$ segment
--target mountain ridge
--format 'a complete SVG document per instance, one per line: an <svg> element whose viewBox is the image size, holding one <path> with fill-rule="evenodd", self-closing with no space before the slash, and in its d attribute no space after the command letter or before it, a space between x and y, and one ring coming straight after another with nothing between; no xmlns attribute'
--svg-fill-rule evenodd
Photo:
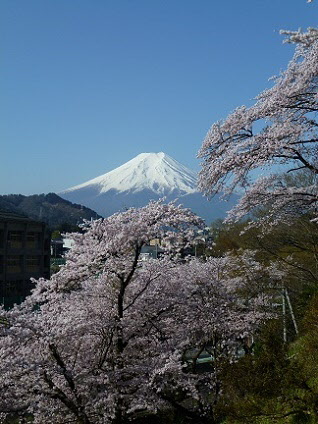
<svg viewBox="0 0 318 424"><path fill-rule="evenodd" d="M94 211L84 206L70 202L54 193L50 193L46 194L39 194L27 196L19 194L0 195L0 210L6 212L22 214L29 218L36 220L45 222L51 230L62 228L66 231L75 229L84 219L88 220L102 217Z"/></svg>

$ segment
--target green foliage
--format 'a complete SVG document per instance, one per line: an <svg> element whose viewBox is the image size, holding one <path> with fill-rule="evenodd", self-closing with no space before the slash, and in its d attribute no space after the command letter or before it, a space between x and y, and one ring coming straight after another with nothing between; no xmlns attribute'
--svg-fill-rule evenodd
<svg viewBox="0 0 318 424"><path fill-rule="evenodd" d="M296 337L291 318L287 317L287 325L288 343L283 343L283 327L282 316L268 323L257 336L253 354L246 355L227 367L223 376L223 398L219 408L219 414L226 416L226 424L244 424L248 423L263 424L275 423L288 424L318 424L318 248L318 226L310 220L311 216L301 216L291 224L283 224L274 228L268 233L263 233L257 228L244 230L247 224L243 222L229 226L218 222L212 226L215 243L210 254L217 256L221 256L230 250L239 256L244 249L256 250L256 259L266 266L275 260L287 271L281 285L288 289L297 322L300 328L300 335ZM277 291L277 302L281 304L279 290ZM246 290L254 290L253 284ZM277 312L282 310L278 305Z"/></svg>
<svg viewBox="0 0 318 424"><path fill-rule="evenodd" d="M281 396L286 377L284 370L287 368L287 361L285 353L285 348L279 335L280 323L274 320L268 323L259 335L255 349L254 355L247 355L241 358L234 364L229 366L226 370L224 376L224 393L223 406L227 416L231 417L239 422L247 422L247 418L262 416L266 415L269 408L273 408L273 404L276 404L277 398Z"/></svg>
<svg viewBox="0 0 318 424"><path fill-rule="evenodd" d="M264 234L259 228L253 228L243 231L246 227L246 222L242 222L231 226L218 223L211 228L214 235L214 245L211 252L212 256L221 256L227 252L231 251L239 255L242 249L251 249L256 251L256 259L265 265L269 264L274 261L279 263L285 270L287 274L282 282L286 288L288 288L297 322L299 322L304 315L307 306L313 294L317 292L318 286L318 227L316 223L311 222L311 216L303 216L294 221L292 225L283 223Z"/></svg>
<svg viewBox="0 0 318 424"><path fill-rule="evenodd" d="M224 375L224 395L222 407L227 417L226 424L253 423L258 424L277 423L300 424L304 423L313 424L318 424L318 296L315 296L308 307L301 326L302 332L301 336L291 344L285 346L280 336L280 321L272 321L267 324L259 335L254 354L245 356L227 369Z"/></svg>
<svg viewBox="0 0 318 424"><path fill-rule="evenodd" d="M54 230L51 235L51 239L53 240L57 240L61 239L62 236L61 235L60 231L56 230Z"/></svg>

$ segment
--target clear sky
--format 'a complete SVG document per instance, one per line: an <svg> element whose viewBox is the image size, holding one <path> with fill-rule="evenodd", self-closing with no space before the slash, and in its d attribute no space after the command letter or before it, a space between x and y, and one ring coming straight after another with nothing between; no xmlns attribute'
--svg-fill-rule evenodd
<svg viewBox="0 0 318 424"><path fill-rule="evenodd" d="M164 152L194 170L200 169L196 154L207 131L214 122L227 116L233 109L242 104L249 104L258 93L270 85L268 78L284 69L292 55L293 47L282 43L283 38L279 34L280 29L296 29L317 25L318 2L308 3L304 0L51 0L2 0L0 4L1 67L0 74L1 106L0 130L1 140L0 194L15 193L28 194L57 192L107 172L143 152Z"/></svg>

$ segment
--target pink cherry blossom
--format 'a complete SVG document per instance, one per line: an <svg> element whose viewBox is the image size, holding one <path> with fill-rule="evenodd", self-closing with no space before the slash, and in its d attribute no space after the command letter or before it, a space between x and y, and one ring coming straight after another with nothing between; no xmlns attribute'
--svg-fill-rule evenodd
<svg viewBox="0 0 318 424"><path fill-rule="evenodd" d="M84 234L72 234L75 244L68 254L66 265L48 281L41 279L25 302L9 311L1 310L0 378L1 386L0 413L32 414L35 423L120 423L139 414L155 413L159 410L173 409L200 420L211 413L211 403L205 394L210 393L216 400L221 395L219 372L223 360L234 360L245 339L270 315L266 309L266 299L257 293L247 301L240 296L240 289L262 279L272 281L276 272L271 273L255 260L252 252L246 252L239 257L210 258L206 260L182 257L182 248L193 240L196 228L202 225L201 220L188 210L169 204L154 202L143 208L129 210L106 219L89 223ZM145 262L139 262L141 247L156 237L161 240L162 257ZM209 351L213 360L210 371L204 374L196 373L196 356L205 349Z"/></svg>
<svg viewBox="0 0 318 424"><path fill-rule="evenodd" d="M244 192L239 204L230 212L229 219L234 221L256 210L261 206L267 206L269 210L266 222L278 222L300 213L316 213L318 197L317 183L318 167L318 125L317 121L318 101L318 34L317 29L310 28L307 33L295 32L287 32L288 41L298 44L295 54L286 71L274 80L274 86L259 95L255 104L249 108L242 106L229 115L226 120L213 125L206 136L198 155L203 160L199 180L200 189L209 197L221 191L225 196L236 190ZM272 172L279 167L281 172ZM303 178L302 185L298 185Z"/></svg>

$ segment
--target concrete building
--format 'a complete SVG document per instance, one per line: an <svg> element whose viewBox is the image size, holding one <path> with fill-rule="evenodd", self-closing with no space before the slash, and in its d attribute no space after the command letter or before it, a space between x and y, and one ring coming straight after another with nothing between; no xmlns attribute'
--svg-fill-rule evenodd
<svg viewBox="0 0 318 424"><path fill-rule="evenodd" d="M50 236L44 223L35 221L17 214L0 212L0 301L5 307L9 307L16 303L20 303L30 292L33 286L30 278L50 278Z"/></svg>

